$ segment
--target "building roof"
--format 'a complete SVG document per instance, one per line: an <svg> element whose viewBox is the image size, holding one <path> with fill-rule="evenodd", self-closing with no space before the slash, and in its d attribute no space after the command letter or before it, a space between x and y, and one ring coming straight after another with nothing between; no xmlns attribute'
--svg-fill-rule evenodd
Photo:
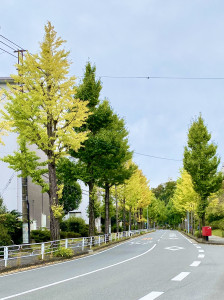
<svg viewBox="0 0 224 300"><path fill-rule="evenodd" d="M0 77L0 84L7 83L13 83L14 81L14 79L10 77Z"/></svg>

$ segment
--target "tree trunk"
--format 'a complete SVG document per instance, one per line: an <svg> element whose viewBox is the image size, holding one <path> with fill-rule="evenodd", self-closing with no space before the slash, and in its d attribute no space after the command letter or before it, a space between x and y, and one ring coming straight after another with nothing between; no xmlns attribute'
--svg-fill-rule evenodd
<svg viewBox="0 0 224 300"><path fill-rule="evenodd" d="M106 183L105 186L105 234L108 234L109 232L109 190L110 188L108 183Z"/></svg>
<svg viewBox="0 0 224 300"><path fill-rule="evenodd" d="M118 207L117 192L117 188L115 185L115 192L116 206L116 228L117 234L119 232L119 228L118 215Z"/></svg>
<svg viewBox="0 0 224 300"><path fill-rule="evenodd" d="M123 203L123 231L127 230L126 229L126 218L125 203L125 198L124 196Z"/></svg>
<svg viewBox="0 0 224 300"><path fill-rule="evenodd" d="M131 206L129 209L129 230L131 230Z"/></svg>
<svg viewBox="0 0 224 300"><path fill-rule="evenodd" d="M91 180L89 183L88 181L89 191L89 236L94 236L95 234L95 221L94 204L94 196L93 194L94 184Z"/></svg>
<svg viewBox="0 0 224 300"><path fill-rule="evenodd" d="M58 205L57 183L56 174L56 166L54 162L50 162L48 165L49 179L49 196L50 220L50 224L51 240L57 240L60 238L60 234L59 219L56 219L53 212L52 207L52 205ZM50 159L49 159L50 161L52 160Z"/></svg>

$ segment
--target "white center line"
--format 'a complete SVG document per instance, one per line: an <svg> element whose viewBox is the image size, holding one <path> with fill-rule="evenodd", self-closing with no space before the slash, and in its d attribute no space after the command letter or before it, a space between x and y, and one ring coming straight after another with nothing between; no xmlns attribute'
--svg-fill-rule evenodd
<svg viewBox="0 0 224 300"><path fill-rule="evenodd" d="M201 262L202 261L195 261L189 266L195 267L199 266Z"/></svg>
<svg viewBox="0 0 224 300"><path fill-rule="evenodd" d="M206 256L204 254L200 254L199 253L198 258L204 258Z"/></svg>
<svg viewBox="0 0 224 300"><path fill-rule="evenodd" d="M172 279L172 281L181 281L191 273L189 272L181 272L181 273L177 275L177 276Z"/></svg>
<svg viewBox="0 0 224 300"><path fill-rule="evenodd" d="M138 300L154 300L155 299L164 293L165 292L158 292L154 291L141 298Z"/></svg>
<svg viewBox="0 0 224 300"><path fill-rule="evenodd" d="M201 253L205 251L201 249L201 250L198 251L201 252Z"/></svg>
<svg viewBox="0 0 224 300"><path fill-rule="evenodd" d="M196 246L196 248L200 249L201 247L200 246Z"/></svg>

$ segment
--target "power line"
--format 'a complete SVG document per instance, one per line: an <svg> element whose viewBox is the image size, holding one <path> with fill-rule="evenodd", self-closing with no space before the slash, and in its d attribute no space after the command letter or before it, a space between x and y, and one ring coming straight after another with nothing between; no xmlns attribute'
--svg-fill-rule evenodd
<svg viewBox="0 0 224 300"><path fill-rule="evenodd" d="M14 172L9 179L7 183L3 189L1 195L2 197L5 191L6 191L12 180L15 174L15 172Z"/></svg>
<svg viewBox="0 0 224 300"><path fill-rule="evenodd" d="M120 79L148 79L146 80L153 79L161 79L178 80L224 80L224 77L190 77L172 76L110 76L104 75L100 76L100 75L96 77L103 78ZM82 77L84 76L80 76L78 77Z"/></svg>
<svg viewBox="0 0 224 300"><path fill-rule="evenodd" d="M175 159L163 157L157 156L146 154L139 153L134 151L135 154L149 157L158 159L167 160L174 161L178 161L178 162L183 160L178 159Z"/></svg>
<svg viewBox="0 0 224 300"><path fill-rule="evenodd" d="M0 49L0 50L5 51L3 52L7 53L12 56L16 58L18 57L5 50L1 48Z"/></svg>
<svg viewBox="0 0 224 300"><path fill-rule="evenodd" d="M16 48L14 48L1 41L0 42L0 43L4 44L4 45L13 50L16 50Z"/></svg>
<svg viewBox="0 0 224 300"><path fill-rule="evenodd" d="M7 38L5 36L1 35L0 36L0 37L4 38L6 40L17 47L23 50L23 48L18 45Z"/></svg>

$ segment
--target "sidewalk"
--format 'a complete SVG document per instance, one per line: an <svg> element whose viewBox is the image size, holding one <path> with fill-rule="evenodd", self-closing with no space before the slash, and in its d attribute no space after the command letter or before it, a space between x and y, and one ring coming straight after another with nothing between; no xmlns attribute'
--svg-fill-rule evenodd
<svg viewBox="0 0 224 300"><path fill-rule="evenodd" d="M188 237L198 242L199 243L209 244L220 245L224 245L224 238L216 236L212 235L214 236L209 236L209 240L207 241L206 241L201 238L197 238L191 235L189 235L184 232L181 233L183 233Z"/></svg>
<svg viewBox="0 0 224 300"><path fill-rule="evenodd" d="M209 237L209 241L205 243L216 244L224 245L224 238L223 237L215 236L213 236L213 235Z"/></svg>

